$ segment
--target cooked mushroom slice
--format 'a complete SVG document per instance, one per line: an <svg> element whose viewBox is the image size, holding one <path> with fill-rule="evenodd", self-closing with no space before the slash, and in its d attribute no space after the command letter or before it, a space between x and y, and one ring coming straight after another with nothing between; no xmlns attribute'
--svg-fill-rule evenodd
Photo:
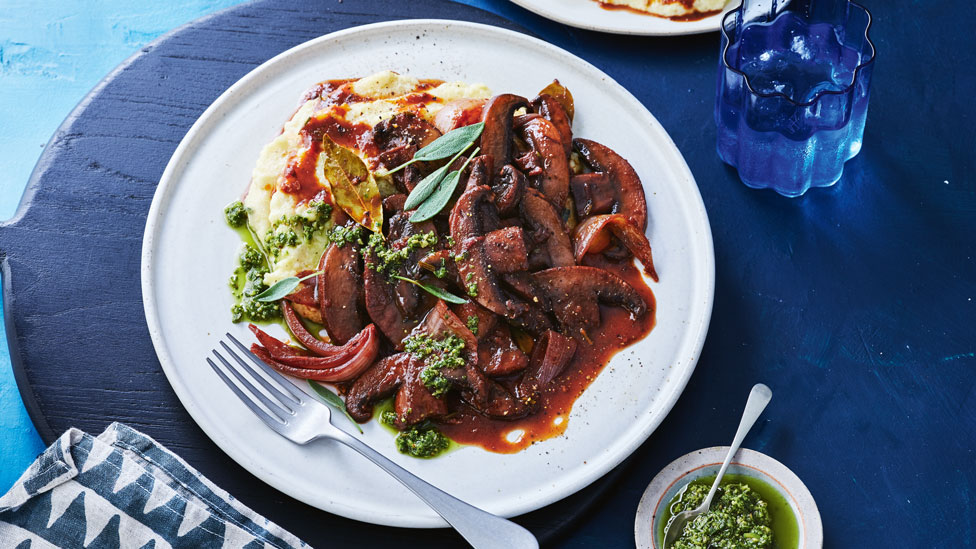
<svg viewBox="0 0 976 549"><path fill-rule="evenodd" d="M522 314L528 309L527 305L507 294L500 288L496 275L501 274L494 271L485 248L485 236L467 238L459 245L459 254L463 259L457 263L460 278L466 289L468 295L472 297L481 305L495 313L510 318L514 318Z"/></svg>
<svg viewBox="0 0 976 549"><path fill-rule="evenodd" d="M363 423L371 420L373 409L373 404L378 401L390 396L401 384L407 367L413 358L407 353L399 353L384 358L378 361L356 379L346 396L346 407L349 413L356 421Z"/></svg>
<svg viewBox="0 0 976 549"><path fill-rule="evenodd" d="M373 142L379 152L378 156L383 168L391 169L411 160L416 151L430 143L442 134L438 129L412 112L404 112L379 122L375 127L373 133ZM402 191L409 192L422 178L430 168L425 166L411 165L393 175L394 184Z"/></svg>
<svg viewBox="0 0 976 549"><path fill-rule="evenodd" d="M529 357L519 349L513 340L510 329L506 323L496 325L483 339L479 346L479 364L488 376L495 377L510 375L525 369L529 362Z"/></svg>
<svg viewBox="0 0 976 549"><path fill-rule="evenodd" d="M527 189L521 201L520 206L521 217L526 225L532 229L528 237L548 254L548 266L553 267L571 266L576 264L571 242L568 234L553 205L534 189Z"/></svg>
<svg viewBox="0 0 976 549"><path fill-rule="evenodd" d="M457 99L444 104L434 117L433 123L436 128L443 133L447 133L452 130L461 127L470 125L481 121L486 100L482 99Z"/></svg>
<svg viewBox="0 0 976 549"><path fill-rule="evenodd" d="M407 195L402 193L398 193L385 197L382 202L384 212L387 216L391 216L403 210Z"/></svg>
<svg viewBox="0 0 976 549"><path fill-rule="evenodd" d="M365 307L369 316L380 330L394 345L397 350L403 350L402 341L417 324L415 320L406 316L400 308L395 297L394 286L387 280L386 276L369 267L364 270ZM375 254L371 254L369 261L376 262Z"/></svg>
<svg viewBox="0 0 976 549"><path fill-rule="evenodd" d="M441 132L434 126L412 112L401 112L376 124L373 131L373 139L374 143L380 151L386 151L401 146L411 146L421 149L441 136Z"/></svg>
<svg viewBox="0 0 976 549"><path fill-rule="evenodd" d="M457 289L462 287L455 262L453 254L450 250L442 249L428 253L418 261L418 266L442 280L449 285L454 285Z"/></svg>
<svg viewBox="0 0 976 549"><path fill-rule="evenodd" d="M593 216L585 219L575 230L573 239L576 259L580 262L587 253L598 253L609 247L611 234L615 237L640 260L644 268L645 273L655 281L659 280L654 268L651 248L646 236L642 233L621 214L610 214Z"/></svg>
<svg viewBox="0 0 976 549"><path fill-rule="evenodd" d="M318 280L319 288L319 307L322 313L322 323L330 337L335 343L343 344L358 333L367 324L360 308L363 298L363 279L358 249L351 244L339 246L332 242L320 260Z"/></svg>
<svg viewBox="0 0 976 549"><path fill-rule="evenodd" d="M518 386L516 391L520 399L529 404L535 406L539 404L539 394L562 372L572 359L577 347L576 340L549 329L540 338L533 349L528 368Z"/></svg>
<svg viewBox="0 0 976 549"><path fill-rule="evenodd" d="M526 98L511 94L503 94L492 97L485 106L482 119L485 124L481 137L481 149L484 154L492 156L497 165L507 164L512 160L513 143L512 126L514 113L517 109L530 106Z"/></svg>
<svg viewBox="0 0 976 549"><path fill-rule="evenodd" d="M527 259L528 255L525 244L523 231L521 227L513 226L492 231L485 236L484 243L484 248L487 260L491 266L493 271L497 273L507 273L528 270Z"/></svg>
<svg viewBox="0 0 976 549"><path fill-rule="evenodd" d="M566 157L568 158L572 151L572 136L571 121L564 107L552 96L548 94L541 94L532 100L532 105L537 113L552 123L559 133L563 146Z"/></svg>
<svg viewBox="0 0 976 549"><path fill-rule="evenodd" d="M489 160L479 156L472 161L471 173L464 191L451 211L449 221L451 236L455 243L455 250L461 241L471 236L480 236L497 229L499 224L497 209L493 201L491 190L486 184L488 180L485 168Z"/></svg>
<svg viewBox="0 0 976 549"><path fill-rule="evenodd" d="M504 216L513 215L517 210L518 205L524 192L527 187L527 182L525 176L517 169L513 166L509 164L504 166L501 170L496 182L492 186L492 190L495 195L495 201L499 215Z"/></svg>
<svg viewBox="0 0 976 549"><path fill-rule="evenodd" d="M628 161L609 148L599 143L587 139L577 138L573 143L588 164L594 171L608 173L616 191L616 204L611 212L622 214L642 232L646 230L647 218L647 209L643 188L639 177Z"/></svg>
<svg viewBox="0 0 976 549"><path fill-rule="evenodd" d="M446 400L443 396L436 398L424 384L421 378L421 373L425 367L424 361L413 359L408 362L403 378L403 382L396 394L394 402L394 408L396 416L395 426L401 429L428 419L446 415L448 410Z"/></svg>
<svg viewBox="0 0 976 549"><path fill-rule="evenodd" d="M517 126L518 133L530 146L532 150L541 161L543 170L538 175L530 176L535 187L541 191L549 201L555 205L560 213L564 210L569 191L570 171L568 157L564 151L562 140L557 129L551 122L537 115L527 115L519 119Z"/></svg>
<svg viewBox="0 0 976 549"><path fill-rule="evenodd" d="M587 216L597 214L611 213L616 203L616 196L617 192L609 174L605 172L593 172L573 176L570 181L570 189L577 212L581 216Z"/></svg>
<svg viewBox="0 0 976 549"><path fill-rule="evenodd" d="M603 269L585 266L550 268L530 275L538 291L545 292L550 309L569 335L588 337L587 333L599 326L600 320L599 302L622 306L636 316L642 315L647 309L647 305L639 293L622 278Z"/></svg>
<svg viewBox="0 0 976 549"><path fill-rule="evenodd" d="M526 415L532 410L526 405L516 398L503 386L496 381L488 378L482 370L475 366L469 366L467 370L467 381L468 387L462 391L462 398L477 411L487 416L500 419L517 419Z"/></svg>
<svg viewBox="0 0 976 549"><path fill-rule="evenodd" d="M499 316L473 301L467 301L467 302L451 306L452 310L459 319L463 321L468 328L476 337L479 342L483 340L491 334L498 323Z"/></svg>

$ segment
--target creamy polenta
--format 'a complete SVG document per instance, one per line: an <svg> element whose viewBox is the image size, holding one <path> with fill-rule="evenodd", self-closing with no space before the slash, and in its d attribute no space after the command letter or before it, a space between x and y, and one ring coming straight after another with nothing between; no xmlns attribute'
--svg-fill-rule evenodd
<svg viewBox="0 0 976 549"><path fill-rule="evenodd" d="M307 94L304 102L285 124L280 135L263 148L254 168L249 188L243 201L250 227L259 244L269 250L270 271L264 276L264 283L271 284L305 270L314 269L328 244L327 230L296 232L296 226L307 227L311 222L331 224L331 220L317 219L323 214L322 203L332 204L330 183L314 170L318 153L311 140L327 135L356 153L372 168L377 163L368 144L369 133L376 124L401 112L411 112L430 122L445 103L460 99L488 99L492 93L485 85L418 79L386 71L359 79L325 82ZM308 131L314 126L320 134Z"/></svg>

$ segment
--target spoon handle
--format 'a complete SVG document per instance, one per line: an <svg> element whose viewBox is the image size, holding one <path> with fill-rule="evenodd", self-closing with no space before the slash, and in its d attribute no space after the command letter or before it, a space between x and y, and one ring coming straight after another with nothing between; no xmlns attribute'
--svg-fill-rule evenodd
<svg viewBox="0 0 976 549"><path fill-rule="evenodd" d="M705 509L709 508L714 495L733 457L738 450L743 440L771 399L772 395L771 390L764 383L754 385L750 393L737 430L731 446L707 496L702 505Z"/></svg>

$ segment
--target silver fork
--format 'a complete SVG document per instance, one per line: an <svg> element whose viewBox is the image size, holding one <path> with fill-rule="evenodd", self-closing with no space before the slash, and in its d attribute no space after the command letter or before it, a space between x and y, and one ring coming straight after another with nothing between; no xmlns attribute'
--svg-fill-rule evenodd
<svg viewBox="0 0 976 549"><path fill-rule="evenodd" d="M225 334L239 351L277 383L272 383L257 372L224 341L220 341L221 348L237 362L236 367L215 349L211 350L219 361L240 383L234 383L208 356L207 361L221 379L251 411L273 430L295 443L303 445L320 438L328 438L346 445L370 460L395 478L425 502L451 525L475 548L497 548L538 549L538 542L528 530L508 520L493 515L464 502L422 480L385 457L358 439L331 424L331 408L299 390L283 376L262 361L232 335ZM255 383L264 388L265 393L255 387Z"/></svg>

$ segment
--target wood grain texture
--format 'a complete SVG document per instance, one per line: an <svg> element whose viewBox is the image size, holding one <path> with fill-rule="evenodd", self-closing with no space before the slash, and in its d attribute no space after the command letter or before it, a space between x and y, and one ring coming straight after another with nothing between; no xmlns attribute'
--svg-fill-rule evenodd
<svg viewBox="0 0 976 549"><path fill-rule="evenodd" d="M20 349L18 381L41 436L49 442L71 425L97 434L111 421L123 421L156 438L246 503L314 545L358 543L367 547L393 535L393 529L367 526L318 511L276 492L233 463L197 428L174 395L156 359L143 317L139 273L139 263L145 218L159 178L171 154L194 121L221 92L260 63L297 44L342 28L425 13L518 28L505 20L473 8L438 0L424 0L393 7L384 2L258 2L196 21L147 46L111 74L75 109L53 138L35 170L21 209L14 219L0 227L0 244L6 266L7 307ZM616 476L612 474L583 493L520 520L545 539L551 538L604 492ZM460 538L450 530L420 530L407 533L415 542L433 546L456 546Z"/></svg>
<svg viewBox="0 0 976 549"><path fill-rule="evenodd" d="M971 547L976 536L972 507L976 489L976 336L972 329L976 315L976 113L970 93L976 86L976 59L965 22L976 20L976 5L967 2L903 3L864 1L876 16L872 34L879 51L863 148L836 187L793 200L745 188L716 155L712 116L718 44L717 35L670 38L617 37L556 27L502 0L477 0L546 39L587 59L624 85L659 118L685 156L700 186L713 228L717 266L716 298L710 334L694 377L669 417L637 452L609 493L574 522L573 534L554 543L564 547L632 547L634 509L647 482L672 459L697 448L728 443L749 387L758 380L769 384L775 395L762 420L744 444L782 461L799 475L819 502L828 547L930 546ZM0 228L0 243L13 272L14 318L26 376L54 430L74 425L96 432L111 420L127 421L164 442L250 505L316 545L377 545L392 537L447 547L458 540L445 533L403 532L365 526L311 510L272 491L233 464L197 430L170 391L149 344L142 313L138 271L142 226L159 174L185 130L220 92L258 63L287 47L342 26L415 15L424 2L389 3L363 0L300 3L257 2L205 19L150 47L113 77L56 136L35 173L33 206L18 220ZM438 3L437 17L482 18L459 6Z"/></svg>

